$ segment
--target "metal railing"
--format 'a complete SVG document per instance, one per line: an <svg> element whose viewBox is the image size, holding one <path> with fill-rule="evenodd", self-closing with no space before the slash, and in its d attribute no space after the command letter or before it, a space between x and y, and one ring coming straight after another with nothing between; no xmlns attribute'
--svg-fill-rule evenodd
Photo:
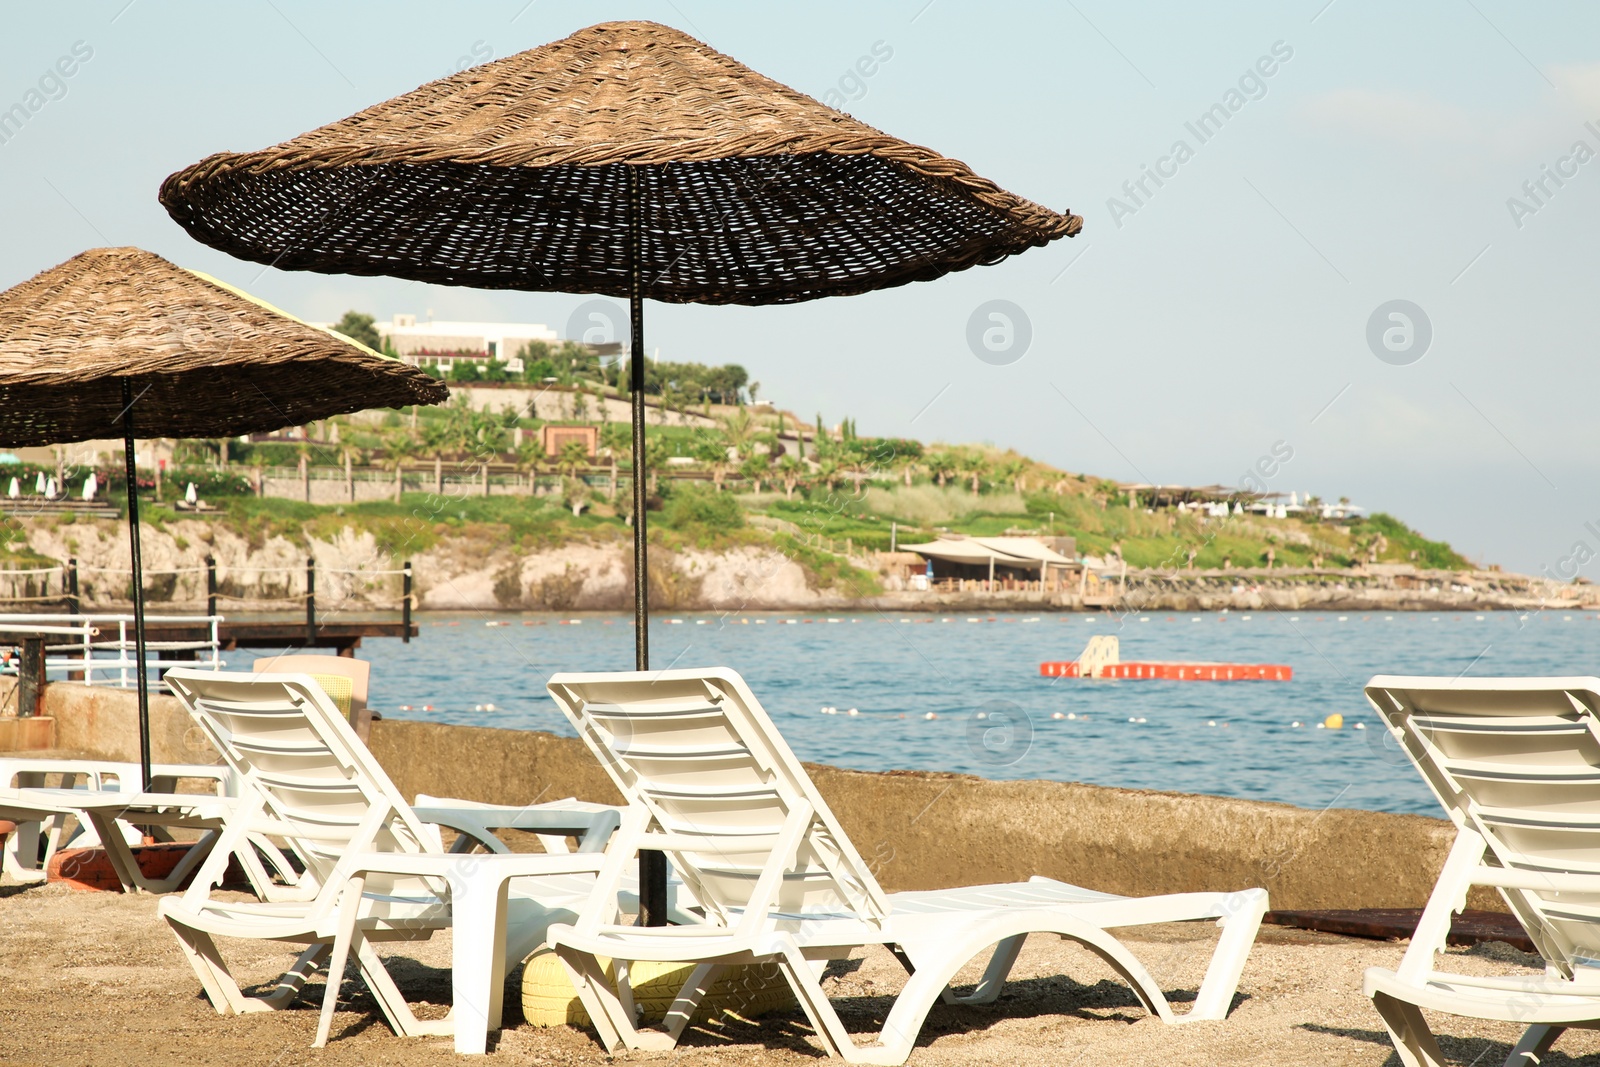
<svg viewBox="0 0 1600 1067"><path fill-rule="evenodd" d="M28 613L0 615L0 645L37 637L70 639L44 645L46 677L79 681L85 684L131 688L135 686L138 666L132 614L54 615ZM205 626L206 639L147 641L146 669L155 672L158 681L165 668L181 666L220 670L226 665L220 656L219 625L224 617L212 615L146 617L146 626Z"/></svg>

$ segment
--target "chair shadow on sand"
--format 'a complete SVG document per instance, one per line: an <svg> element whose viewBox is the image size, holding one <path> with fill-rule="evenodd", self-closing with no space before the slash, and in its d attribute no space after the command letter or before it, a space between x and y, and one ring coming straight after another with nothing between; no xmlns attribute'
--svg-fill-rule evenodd
<svg viewBox="0 0 1600 1067"><path fill-rule="evenodd" d="M944 1035L981 1032L1004 1020L1060 1015L1081 1021L1131 1024L1150 1017L1127 985L1109 978L1085 984L1059 975L1008 980L999 998L991 1004L971 1006L938 1004L929 1014L918 1041L919 1048ZM761 1046L775 1050L824 1055L811 1040L812 1030L798 1005L750 1019L724 1013L712 1020L698 1019L685 1033L681 1047ZM430 966L404 954L383 955L389 971L420 1017L442 1017L449 1009L452 989L450 967ZM353 1037L375 1026L386 1027L377 1001L352 965L341 984L334 1034L339 1038ZM867 1037L880 1031L899 991L877 995L836 995L832 999L838 1013L853 1034ZM525 1025L520 994L523 970L520 964L508 973L502 1028L509 1030ZM325 983L309 981L296 999L295 1010L315 1010L321 1006ZM830 961L823 978L844 978L861 969L863 958ZM1198 994L1192 989L1164 991L1174 1005L1193 1002ZM244 989L249 996L270 993L274 980ZM1235 993L1229 1014L1250 997ZM957 992L970 992L970 986L956 986ZM497 1041L491 1033L490 1051ZM1380 1032L1373 1038L1386 1040Z"/></svg>
<svg viewBox="0 0 1600 1067"><path fill-rule="evenodd" d="M405 991L409 1005L420 1019L443 1018L450 1010L452 994L452 973L449 966L430 966L406 955L383 953L386 968L398 986ZM336 1009L340 1016L355 1015L360 1017L347 1022L336 1015L335 1036L341 1038L353 1037L375 1026L387 1033L389 1029L376 999L352 962L347 969L341 984ZM315 1012L321 1008L327 981L314 979L301 988L290 1009ZM505 1007L505 1027L522 1023L520 996L521 966L509 977ZM257 984L240 986L247 996L267 996L277 986L276 978Z"/></svg>
<svg viewBox="0 0 1600 1067"><path fill-rule="evenodd" d="M1450 1061L1464 1067L1499 1067L1512 1052L1513 1043L1492 1041L1484 1038L1459 1037L1435 1032L1441 1050ZM1305 1022L1297 1027L1310 1033L1348 1038L1385 1047L1391 1053L1383 1062L1383 1067L1402 1067L1401 1061L1394 1051L1390 1037L1385 1031L1323 1026ZM1574 1057L1563 1053L1557 1047L1544 1055L1539 1061L1539 1067L1597 1067L1600 1063L1600 1053Z"/></svg>
<svg viewBox="0 0 1600 1067"><path fill-rule="evenodd" d="M936 1005L924 1021L916 1044L920 1048L945 1035L980 1033L1003 1021L1061 1015L1081 1021L1130 1024L1151 1017L1126 985L1108 978L1086 985L1058 975L1034 978L1010 979L997 1001L984 1005ZM680 1042L680 1048L752 1045L809 1053L821 1058L823 1053L810 1039L812 1032L803 1012L796 1006L751 1020L725 1015L712 1022L697 1019ZM899 989L879 995L836 994L830 998L843 1023L854 1037L869 1039L882 1029ZM840 977L860 969L861 959L831 962L824 978ZM1194 1001L1196 990L1167 991L1168 1000L1176 1004ZM1249 998L1242 994L1235 997L1234 1006ZM970 992L969 986L957 986L957 992Z"/></svg>

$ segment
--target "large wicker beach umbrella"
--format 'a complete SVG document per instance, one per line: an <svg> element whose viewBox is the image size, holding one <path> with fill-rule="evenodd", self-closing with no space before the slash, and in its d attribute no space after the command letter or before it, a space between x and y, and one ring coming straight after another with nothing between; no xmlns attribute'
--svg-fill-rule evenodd
<svg viewBox="0 0 1600 1067"><path fill-rule="evenodd" d="M148 437L222 437L277 429L367 408L439 403L449 391L428 375L330 331L314 327L206 275L187 271L150 252L124 247L89 250L0 294L0 447L23 447L122 437L127 485L143 784L148 789L151 759L141 558L134 450L135 433Z"/></svg>
<svg viewBox="0 0 1600 1067"><path fill-rule="evenodd" d="M1015 197L954 160L883 133L780 84L672 28L643 21L592 26L557 42L450 76L268 149L212 156L166 179L160 197L172 216L198 240L243 258L288 269L395 277L480 288L596 293L630 300L637 667L648 669L642 302L778 305L896 286L999 260L1079 231L1082 220Z"/></svg>

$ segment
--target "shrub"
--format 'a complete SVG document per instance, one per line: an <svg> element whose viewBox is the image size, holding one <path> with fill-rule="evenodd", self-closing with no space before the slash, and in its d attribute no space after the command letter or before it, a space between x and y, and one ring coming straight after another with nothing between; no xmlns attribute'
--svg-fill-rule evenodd
<svg viewBox="0 0 1600 1067"><path fill-rule="evenodd" d="M682 484L673 487L665 503L660 520L667 528L692 534L724 532L741 528L746 524L743 510L732 494L717 493L703 486L694 484Z"/></svg>

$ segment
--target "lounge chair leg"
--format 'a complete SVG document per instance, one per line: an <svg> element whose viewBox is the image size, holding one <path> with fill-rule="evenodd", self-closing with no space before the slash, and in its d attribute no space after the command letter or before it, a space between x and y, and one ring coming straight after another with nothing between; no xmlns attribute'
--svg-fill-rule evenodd
<svg viewBox="0 0 1600 1067"><path fill-rule="evenodd" d="M669 1008L663 1021L665 1031L675 1044L680 1038L683 1031L692 1019L695 1012L715 981L723 967L716 964L701 964L695 968Z"/></svg>
<svg viewBox="0 0 1600 1067"><path fill-rule="evenodd" d="M1504 1063L1504 1067L1531 1067L1540 1063L1555 1041L1567 1028L1558 1026L1537 1024L1529 1027L1522 1036Z"/></svg>
<svg viewBox="0 0 1600 1067"><path fill-rule="evenodd" d="M454 1047L457 1054L483 1054L487 1048L488 1032L501 1026L506 965L507 881L499 879L450 879L453 923L452 1007L455 1029Z"/></svg>
<svg viewBox="0 0 1600 1067"><path fill-rule="evenodd" d="M339 992L345 973L352 941L361 936L357 920L364 889L364 879L360 875L351 878L342 896L338 913L338 925L332 949L324 998L319 1017L319 1024L312 1047L319 1048L325 1047L329 1038Z"/></svg>
<svg viewBox="0 0 1600 1067"><path fill-rule="evenodd" d="M1194 1002L1189 1011L1173 1021L1221 1020L1226 1018L1235 992L1268 905L1268 894L1263 889L1250 889L1227 895L1224 899L1225 916L1221 919L1222 933Z"/></svg>
<svg viewBox="0 0 1600 1067"><path fill-rule="evenodd" d="M937 981L941 990L947 983L930 968L913 974L896 1002L897 1009L910 993L916 1025L908 1031L900 1024L904 1011L898 1016L892 1009L876 1045L861 1047L853 1041L809 965L796 948L790 947L785 949L777 961L827 1054L843 1058L847 1063L894 1066L905 1063L913 1049L915 1040L928 1009L940 994L931 985Z"/></svg>
<svg viewBox="0 0 1600 1067"><path fill-rule="evenodd" d="M358 927L352 940L364 979L377 1000L386 1020L397 1035L406 1037L447 1035L453 1033L454 1024L452 1019L423 1021L417 1018L389 974L381 958L370 941L361 933Z"/></svg>
<svg viewBox="0 0 1600 1067"><path fill-rule="evenodd" d="M247 1010L246 998L233 978L214 940L206 933L177 923L169 919L169 923L206 994L218 1014L225 1016L242 1013Z"/></svg>
<svg viewBox="0 0 1600 1067"><path fill-rule="evenodd" d="M998 996L1027 936L1017 935L998 942L988 965L972 993L965 996L957 996L947 988L941 999L946 1003L968 1005L992 1003Z"/></svg>
<svg viewBox="0 0 1600 1067"><path fill-rule="evenodd" d="M325 962L332 947L326 943L316 943L304 950L291 967L280 979L274 992L267 996L255 999L273 1009L287 1008L300 993L309 977Z"/></svg>
<svg viewBox="0 0 1600 1067"><path fill-rule="evenodd" d="M15 831L4 841L4 858L0 865L0 870L22 882L35 882L45 880L45 871L38 861L41 842L41 824L37 820L18 821Z"/></svg>
<svg viewBox="0 0 1600 1067"><path fill-rule="evenodd" d="M1392 1042L1404 1067L1444 1067L1443 1055L1419 1008L1379 992L1373 994L1372 999L1391 1037Z"/></svg>
<svg viewBox="0 0 1600 1067"><path fill-rule="evenodd" d="M140 888L153 893L169 893L175 891L190 874L194 872L207 857L214 846L219 835L219 831L211 830L191 845L183 857L166 878L158 880L146 880L140 871L139 882ZM136 860L132 864L135 871L139 870Z"/></svg>
<svg viewBox="0 0 1600 1067"><path fill-rule="evenodd" d="M90 812L89 816L98 836L106 857L118 878L123 892L132 893L145 888L143 875L134 855L124 839L114 819L98 812Z"/></svg>
<svg viewBox="0 0 1600 1067"><path fill-rule="evenodd" d="M615 1053L619 1047L636 1048L646 1047L643 1038L596 958L592 955L557 945L556 951L607 1053Z"/></svg>

